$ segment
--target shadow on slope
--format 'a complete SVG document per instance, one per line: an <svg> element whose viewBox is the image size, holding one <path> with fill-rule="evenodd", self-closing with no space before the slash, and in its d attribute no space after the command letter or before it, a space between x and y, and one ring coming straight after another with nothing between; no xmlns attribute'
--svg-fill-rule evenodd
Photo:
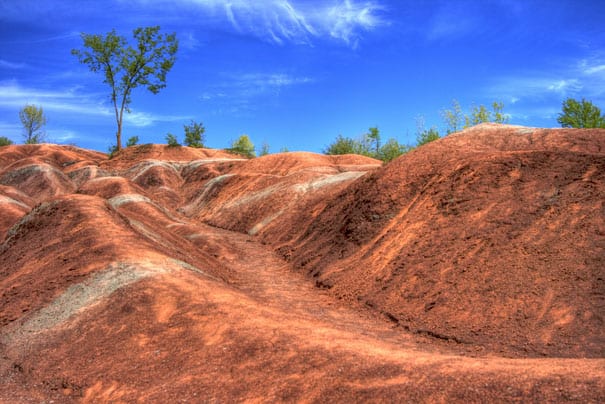
<svg viewBox="0 0 605 404"><path fill-rule="evenodd" d="M329 289L340 298L375 308L404 329L463 344L479 344L485 351L524 356L604 357L605 339L605 130L539 130L493 125L482 125L429 144L362 178L330 200L307 227L295 223L266 235L266 241L291 239L277 246L283 256L315 278L318 285Z"/></svg>

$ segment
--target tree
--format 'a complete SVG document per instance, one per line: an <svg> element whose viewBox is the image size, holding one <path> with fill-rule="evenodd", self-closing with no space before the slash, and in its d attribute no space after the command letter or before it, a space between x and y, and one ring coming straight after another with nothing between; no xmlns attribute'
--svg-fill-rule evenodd
<svg viewBox="0 0 605 404"><path fill-rule="evenodd" d="M438 130L434 126L427 130L425 127L425 121L424 116L421 115L416 118L416 132L417 146L421 146L432 141L439 139L440 137Z"/></svg>
<svg viewBox="0 0 605 404"><path fill-rule="evenodd" d="M356 154L370 153L360 142L348 137L345 137L339 134L334 142L327 147L324 151L324 154L331 155Z"/></svg>
<svg viewBox="0 0 605 404"><path fill-rule="evenodd" d="M247 134L242 134L237 140L233 142L231 146L228 150L235 153L240 154L246 157L251 158L255 157L255 150L254 145L250 139Z"/></svg>
<svg viewBox="0 0 605 404"><path fill-rule="evenodd" d="M127 139L126 147L129 147L134 146L138 143L139 139L138 136L133 136Z"/></svg>
<svg viewBox="0 0 605 404"><path fill-rule="evenodd" d="M168 146L171 147L178 147L182 145L178 142L178 141L175 135L169 133L168 132L165 138Z"/></svg>
<svg viewBox="0 0 605 404"><path fill-rule="evenodd" d="M465 116L465 122L464 129L481 123L490 122L491 118L491 114L483 104L478 106L474 106L472 107L470 116L468 115Z"/></svg>
<svg viewBox="0 0 605 404"><path fill-rule="evenodd" d="M391 138L380 148L380 156L382 161L388 162L410 151L412 147L405 145L401 144L395 139Z"/></svg>
<svg viewBox="0 0 605 404"><path fill-rule="evenodd" d="M583 97L579 103L576 99L568 98L562 103L562 110L557 119L558 123L563 127L572 128L605 128L605 116L601 114L601 110L590 101L585 100Z"/></svg>
<svg viewBox="0 0 605 404"><path fill-rule="evenodd" d="M5 146L12 145L13 143L14 142L10 139L4 136L0 136L0 147Z"/></svg>
<svg viewBox="0 0 605 404"><path fill-rule="evenodd" d="M427 130L426 129L421 132L417 135L417 146L421 146L428 143L438 139L440 138L439 132L434 127Z"/></svg>
<svg viewBox="0 0 605 404"><path fill-rule="evenodd" d="M184 125L185 138L184 142L187 146L197 148L204 148L204 137L205 129L202 123L197 123L191 119L191 125Z"/></svg>
<svg viewBox="0 0 605 404"><path fill-rule="evenodd" d="M509 116L503 113L504 106L505 105L501 102L494 101L492 104L493 116L493 122L504 124L508 123L509 121Z"/></svg>
<svg viewBox="0 0 605 404"><path fill-rule="evenodd" d="M446 109L442 111L442 117L446 123L446 134L449 134L457 132L462 128L464 120L464 115L461 108L460 103L456 99L452 99L452 109Z"/></svg>
<svg viewBox="0 0 605 404"><path fill-rule="evenodd" d="M370 127L368 133L364 137L367 141L369 150L373 157L378 158L380 153L381 143L381 139L378 127Z"/></svg>
<svg viewBox="0 0 605 404"><path fill-rule="evenodd" d="M43 128L47 121L47 120L42 107L38 107L34 105L26 105L19 111L19 116L24 129L24 139L26 144L37 144L44 140L44 132Z"/></svg>
<svg viewBox="0 0 605 404"><path fill-rule="evenodd" d="M121 150L121 140L123 116L124 111L130 112L131 96L132 90L140 86L147 88L151 93L156 94L166 86L166 76L174 64L178 47L178 43L175 33L166 35L159 34L160 26L138 28L133 31L133 36L136 41L136 47L129 46L125 37L117 35L115 29L103 36L81 33L84 49L72 49L72 54L78 57L80 62L87 65L91 71L96 72L102 71L105 77L103 81L109 85L111 89L110 97L113 104L117 126L116 139L116 145L117 151Z"/></svg>
<svg viewBox="0 0 605 404"><path fill-rule="evenodd" d="M268 143L267 142L263 142L261 149L259 153L259 157L261 157L269 154L270 147Z"/></svg>

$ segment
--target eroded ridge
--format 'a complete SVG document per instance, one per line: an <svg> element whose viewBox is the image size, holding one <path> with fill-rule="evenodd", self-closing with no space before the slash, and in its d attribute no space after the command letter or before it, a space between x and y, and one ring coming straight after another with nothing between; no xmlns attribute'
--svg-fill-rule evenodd
<svg viewBox="0 0 605 404"><path fill-rule="evenodd" d="M260 401L605 401L604 273L605 241L605 130L551 130L495 125L482 125L429 144L386 165L361 156L323 156L311 153L284 153L248 160L220 151L146 145L127 149L115 158L77 148L49 145L0 147L0 299L0 400L9 402Z"/></svg>

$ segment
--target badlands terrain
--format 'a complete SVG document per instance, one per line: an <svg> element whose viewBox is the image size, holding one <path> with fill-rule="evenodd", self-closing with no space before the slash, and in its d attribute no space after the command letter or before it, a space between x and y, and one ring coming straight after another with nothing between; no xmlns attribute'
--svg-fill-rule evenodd
<svg viewBox="0 0 605 404"><path fill-rule="evenodd" d="M24 145L0 147L0 401L9 403L50 402L283 402L443 402L542 401L605 402L605 130L543 129L484 124L425 145L387 164L356 155L328 156L301 152L275 154L249 160L217 150L145 145L126 148L115 157L71 146Z"/></svg>

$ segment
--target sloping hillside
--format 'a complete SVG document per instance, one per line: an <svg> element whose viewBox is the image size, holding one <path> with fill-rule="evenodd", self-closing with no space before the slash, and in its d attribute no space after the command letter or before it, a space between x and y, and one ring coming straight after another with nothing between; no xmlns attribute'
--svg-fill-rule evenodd
<svg viewBox="0 0 605 404"><path fill-rule="evenodd" d="M246 160L222 151L149 145L127 148L115 158L73 147L46 145L0 147L0 402L29 402L322 401L605 401L604 279L605 235L605 131L547 130L486 125L459 133L425 146L383 167L375 160L357 156L325 156L309 153L287 153Z"/></svg>
<svg viewBox="0 0 605 404"><path fill-rule="evenodd" d="M429 144L364 177L335 197L319 215L279 250L298 267L317 278L317 282L339 297L375 308L404 329L467 344L478 344L484 351L526 356L603 357L605 345L605 130L547 130L483 125Z"/></svg>

